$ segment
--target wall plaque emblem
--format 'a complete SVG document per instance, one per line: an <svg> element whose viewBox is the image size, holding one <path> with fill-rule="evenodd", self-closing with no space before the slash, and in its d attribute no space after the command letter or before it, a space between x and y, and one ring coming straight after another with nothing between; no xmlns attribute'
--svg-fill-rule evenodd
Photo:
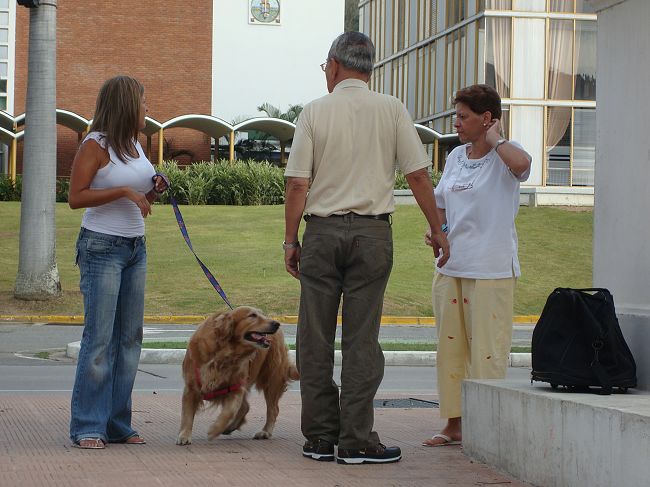
<svg viewBox="0 0 650 487"><path fill-rule="evenodd" d="M255 24L280 25L280 0L249 0L249 24Z"/></svg>

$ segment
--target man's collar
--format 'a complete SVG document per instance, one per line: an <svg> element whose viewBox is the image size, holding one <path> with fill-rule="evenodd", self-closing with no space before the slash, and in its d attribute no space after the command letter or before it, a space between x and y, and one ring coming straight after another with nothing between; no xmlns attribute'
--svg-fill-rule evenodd
<svg viewBox="0 0 650 487"><path fill-rule="evenodd" d="M354 78L347 78L339 82L335 87L333 91L338 91L339 89L352 88L363 88L368 89L368 83L362 80Z"/></svg>

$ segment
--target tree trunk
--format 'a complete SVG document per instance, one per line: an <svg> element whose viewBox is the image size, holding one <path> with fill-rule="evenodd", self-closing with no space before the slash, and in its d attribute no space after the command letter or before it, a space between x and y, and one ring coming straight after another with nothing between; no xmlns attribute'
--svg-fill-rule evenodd
<svg viewBox="0 0 650 487"><path fill-rule="evenodd" d="M61 290L55 252L56 155L57 138L56 119L56 22L57 0L43 0L39 8L30 9L28 77L23 160L23 177L19 255L19 264L14 293L15 298L29 300L44 300L59 295Z"/></svg>

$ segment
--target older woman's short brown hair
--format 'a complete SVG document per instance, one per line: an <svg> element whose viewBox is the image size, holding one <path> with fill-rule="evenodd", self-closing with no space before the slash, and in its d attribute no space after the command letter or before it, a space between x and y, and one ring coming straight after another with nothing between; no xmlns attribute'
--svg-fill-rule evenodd
<svg viewBox="0 0 650 487"><path fill-rule="evenodd" d="M491 113L492 119L501 119L501 98L495 89L490 86L483 84L476 84L461 89L457 91L452 103L454 106L458 103L462 103L468 106L474 113L481 114L487 111Z"/></svg>

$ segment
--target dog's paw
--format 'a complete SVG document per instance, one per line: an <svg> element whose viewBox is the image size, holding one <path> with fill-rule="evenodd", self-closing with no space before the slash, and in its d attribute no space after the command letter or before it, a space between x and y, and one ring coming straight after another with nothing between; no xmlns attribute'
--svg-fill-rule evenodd
<svg viewBox="0 0 650 487"><path fill-rule="evenodd" d="M272 435L268 432L262 430L254 435L254 439L260 440L261 439L270 439Z"/></svg>
<svg viewBox="0 0 650 487"><path fill-rule="evenodd" d="M176 441L176 444L179 445L189 445L193 442L192 441L191 437L185 437L181 435L179 435Z"/></svg>
<svg viewBox="0 0 650 487"><path fill-rule="evenodd" d="M209 430L208 432L207 439L211 441L212 440L213 440L219 436L224 432L220 431L217 431Z"/></svg>

